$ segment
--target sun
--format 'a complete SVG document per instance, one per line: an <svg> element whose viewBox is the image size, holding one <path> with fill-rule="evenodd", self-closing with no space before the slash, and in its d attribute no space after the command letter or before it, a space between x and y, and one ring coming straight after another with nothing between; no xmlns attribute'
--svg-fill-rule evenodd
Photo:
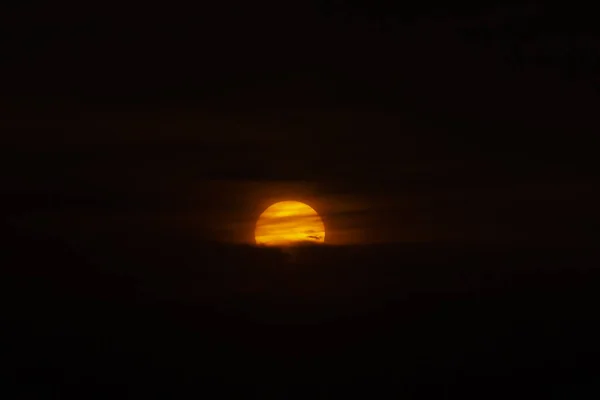
<svg viewBox="0 0 600 400"><path fill-rule="evenodd" d="M256 224L255 235L255 240L258 245L276 246L286 246L302 244L319 244L324 243L325 235L325 229L323 221L317 212L312 208L306 204L296 201L283 201L274 204L267 208L260 216Z"/></svg>

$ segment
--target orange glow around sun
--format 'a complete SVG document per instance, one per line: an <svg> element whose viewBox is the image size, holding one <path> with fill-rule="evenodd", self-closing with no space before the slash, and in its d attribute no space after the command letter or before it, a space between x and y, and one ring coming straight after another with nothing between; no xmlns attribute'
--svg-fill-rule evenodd
<svg viewBox="0 0 600 400"><path fill-rule="evenodd" d="M286 246L305 243L312 244L319 244L324 242L325 234L325 230L323 222L321 218L315 210L306 204L296 201L283 201L274 204L267 208L260 216L256 224L255 237L257 245L278 246Z"/></svg>

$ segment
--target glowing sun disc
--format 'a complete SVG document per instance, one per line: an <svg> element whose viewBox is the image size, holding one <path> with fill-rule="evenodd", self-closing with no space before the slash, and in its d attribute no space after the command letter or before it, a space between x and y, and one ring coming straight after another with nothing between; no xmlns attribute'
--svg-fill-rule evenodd
<svg viewBox="0 0 600 400"><path fill-rule="evenodd" d="M276 246L285 246L301 244L319 244L324 242L325 234L325 228L322 220L318 213L312 208L306 204L296 201L283 201L274 204L269 207L261 214L256 223L255 236L256 243L259 245Z"/></svg>

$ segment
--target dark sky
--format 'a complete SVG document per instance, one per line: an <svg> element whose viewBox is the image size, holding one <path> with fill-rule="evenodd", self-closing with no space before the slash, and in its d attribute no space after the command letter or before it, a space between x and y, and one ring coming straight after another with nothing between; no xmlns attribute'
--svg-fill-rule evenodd
<svg viewBox="0 0 600 400"><path fill-rule="evenodd" d="M292 6L284 2L252 2L246 5L218 3L192 8L116 2L14 5L0 16L4 31L0 67L0 120L5 208L14 223L34 231L44 230L71 236L162 231L175 231L204 240L251 242L253 220L272 201L285 198L306 199L325 216L330 243L398 241L575 243L590 240L598 214L593 193L598 104L600 35L587 10L550 8L539 4L457 2L444 8L429 1L401 6L392 2L329 1Z"/></svg>

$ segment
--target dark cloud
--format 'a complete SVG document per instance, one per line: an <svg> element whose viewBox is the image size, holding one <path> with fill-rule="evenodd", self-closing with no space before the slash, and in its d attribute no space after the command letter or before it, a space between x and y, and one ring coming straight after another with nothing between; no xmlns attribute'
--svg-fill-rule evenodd
<svg viewBox="0 0 600 400"><path fill-rule="evenodd" d="M337 13L307 6L271 18L255 9L228 17L227 24L215 16L228 14L216 6L213 17L167 13L158 20L136 18L138 29L130 29L133 9L118 14L102 11L114 24L91 24L95 14L83 7L80 20L53 10L56 20L39 10L31 15L41 41L37 46L27 24L13 24L0 79L6 83L1 102L3 203L10 214L34 220L44 214L66 226L68 220L83 226L86 216L113 231L125 225L124 219L146 226L176 227L210 237L238 241L246 241L256 215L274 200L305 197L317 204L337 237L370 238L374 241L473 237L548 236L553 222L562 235L587 229L574 220L584 214L595 215L586 190L593 180L597 97L591 85L563 76L555 66L568 64L568 55L559 63L534 61L535 51L522 59L508 58L504 37L521 44L520 37L509 30L529 24L535 40L522 47L556 51L544 44L563 34L548 32L545 10L513 8L461 11L459 6L444 18L413 9L414 20L399 18L401 8L373 9L363 15L350 6ZM592 31L587 31L585 46L592 48L597 41Z"/></svg>

